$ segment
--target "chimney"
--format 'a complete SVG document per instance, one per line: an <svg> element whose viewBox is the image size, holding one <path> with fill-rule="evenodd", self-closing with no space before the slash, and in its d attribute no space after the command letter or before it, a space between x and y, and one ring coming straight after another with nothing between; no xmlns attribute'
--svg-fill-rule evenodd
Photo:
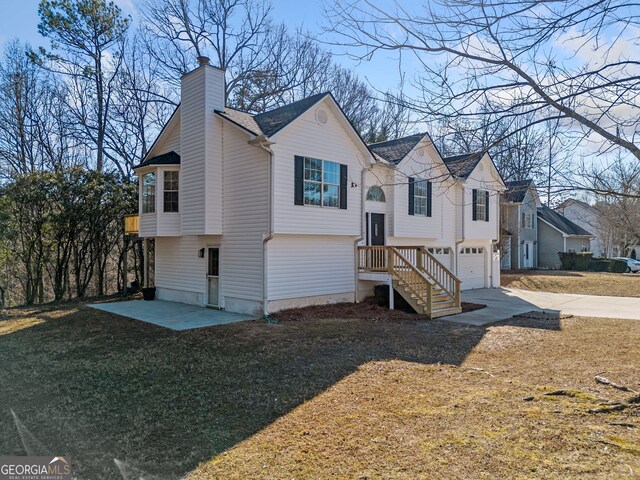
<svg viewBox="0 0 640 480"><path fill-rule="evenodd" d="M181 184L189 194L181 196L181 222L183 235L222 235L222 183L221 121L215 112L225 110L225 72L211 65L208 57L201 56L197 58L199 66L181 77L180 127L181 131L181 174Z"/></svg>

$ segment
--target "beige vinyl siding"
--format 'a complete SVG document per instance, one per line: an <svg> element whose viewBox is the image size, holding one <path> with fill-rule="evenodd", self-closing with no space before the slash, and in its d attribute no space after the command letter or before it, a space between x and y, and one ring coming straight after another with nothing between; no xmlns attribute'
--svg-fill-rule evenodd
<svg viewBox="0 0 640 480"><path fill-rule="evenodd" d="M222 248L221 273L223 295L237 298L262 301L262 240L268 229L268 173L269 155L265 151L247 144L250 136L230 124L223 124L223 139L225 151L223 168L224 190L224 231Z"/></svg>
<svg viewBox="0 0 640 480"><path fill-rule="evenodd" d="M221 121L215 114L215 109L223 108L224 101L222 73L211 67L200 67L182 78L181 129L181 168L183 192L181 196L182 205L181 212L182 231L184 235L197 234L222 234L222 223L221 132Z"/></svg>
<svg viewBox="0 0 640 480"><path fill-rule="evenodd" d="M465 181L464 201L463 202L465 210L464 218L465 226L465 240L473 240L498 239L499 211L499 203L500 195L499 191L500 185L497 179L494 175L494 168L486 155L479 163L469 177ZM489 204L490 208L489 221L473 221L473 189L486 190L490 192Z"/></svg>
<svg viewBox="0 0 640 480"><path fill-rule="evenodd" d="M196 235L204 233L205 187L205 137L207 133L205 129L205 104L203 97L205 78L202 68L187 75L182 81L181 104L181 171L183 191L181 197L181 222L183 235Z"/></svg>
<svg viewBox="0 0 640 480"><path fill-rule="evenodd" d="M331 100L327 98L303 114L273 138L276 143L271 147L274 153L275 179L274 202L275 206L274 231L280 233L335 235L360 235L361 225L361 173L368 161L368 154L346 130L350 127L340 121ZM348 165L347 196L348 200L347 209L294 205L294 159L295 155L306 156ZM328 115L328 122L323 125L316 121L315 113L318 108L324 109ZM352 180L357 186L351 187Z"/></svg>
<svg viewBox="0 0 640 480"><path fill-rule="evenodd" d="M162 131L152 147L152 150L148 153L147 158L151 158L157 156L173 151L180 154L181 129L180 124L181 113L180 111L181 107L178 107L176 111L168 123Z"/></svg>
<svg viewBox="0 0 640 480"><path fill-rule="evenodd" d="M275 300L326 295L348 292L354 292L354 275L355 269L354 238L342 236L283 235L276 235L268 244L268 294L269 300Z"/></svg>
<svg viewBox="0 0 640 480"><path fill-rule="evenodd" d="M206 280L206 258L200 258L198 254L200 249L212 244L219 244L221 237L187 236L180 237L159 237L155 239L155 279L156 287L201 294L205 294Z"/></svg>

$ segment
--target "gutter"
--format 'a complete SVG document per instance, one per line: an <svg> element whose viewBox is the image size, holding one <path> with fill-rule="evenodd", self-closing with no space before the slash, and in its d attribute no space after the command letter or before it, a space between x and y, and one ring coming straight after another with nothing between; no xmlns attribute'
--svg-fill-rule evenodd
<svg viewBox="0 0 640 480"><path fill-rule="evenodd" d="M273 201L274 183L273 152L270 147L274 142L269 141L266 136L260 135L249 141L249 145L260 148L269 154L268 171L269 184L268 201L268 225L267 232L263 235L262 246L262 256L263 268L262 289L263 295L262 302L263 318L268 321L271 321L268 312L268 293L267 289L268 281L267 248L267 244L274 236L273 232L274 216Z"/></svg>

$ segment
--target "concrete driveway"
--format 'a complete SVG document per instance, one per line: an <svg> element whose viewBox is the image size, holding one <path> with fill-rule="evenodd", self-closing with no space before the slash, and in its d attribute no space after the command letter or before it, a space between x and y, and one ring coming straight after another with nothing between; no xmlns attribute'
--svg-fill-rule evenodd
<svg viewBox="0 0 640 480"><path fill-rule="evenodd" d="M529 291L516 289L501 288L497 289L483 289L471 290L462 292L462 301L467 302L486 304L488 308L443 318L443 320L479 326L510 318L515 315L536 310L581 316L640 320L640 298L600 296Z"/></svg>

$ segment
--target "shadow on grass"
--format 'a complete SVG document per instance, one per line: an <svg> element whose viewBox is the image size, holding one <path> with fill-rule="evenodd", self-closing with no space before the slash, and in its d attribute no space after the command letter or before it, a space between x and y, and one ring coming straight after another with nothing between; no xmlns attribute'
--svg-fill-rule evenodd
<svg viewBox="0 0 640 480"><path fill-rule="evenodd" d="M0 337L0 406L0 455L25 455L25 450L10 412L11 408L46 451L32 453L63 455L71 461L77 478L90 479L122 478L114 462L114 458L164 478L178 478L203 462L256 433L300 404L316 396L368 361L394 359L431 364L439 363L460 365L487 330L447 322L406 319L382 319L365 311L365 318L288 320L274 326L255 321L185 332L176 332L83 307L74 306L36 315L45 322ZM548 318L541 320L522 318L512 320L515 326L560 329L559 319Z"/></svg>

